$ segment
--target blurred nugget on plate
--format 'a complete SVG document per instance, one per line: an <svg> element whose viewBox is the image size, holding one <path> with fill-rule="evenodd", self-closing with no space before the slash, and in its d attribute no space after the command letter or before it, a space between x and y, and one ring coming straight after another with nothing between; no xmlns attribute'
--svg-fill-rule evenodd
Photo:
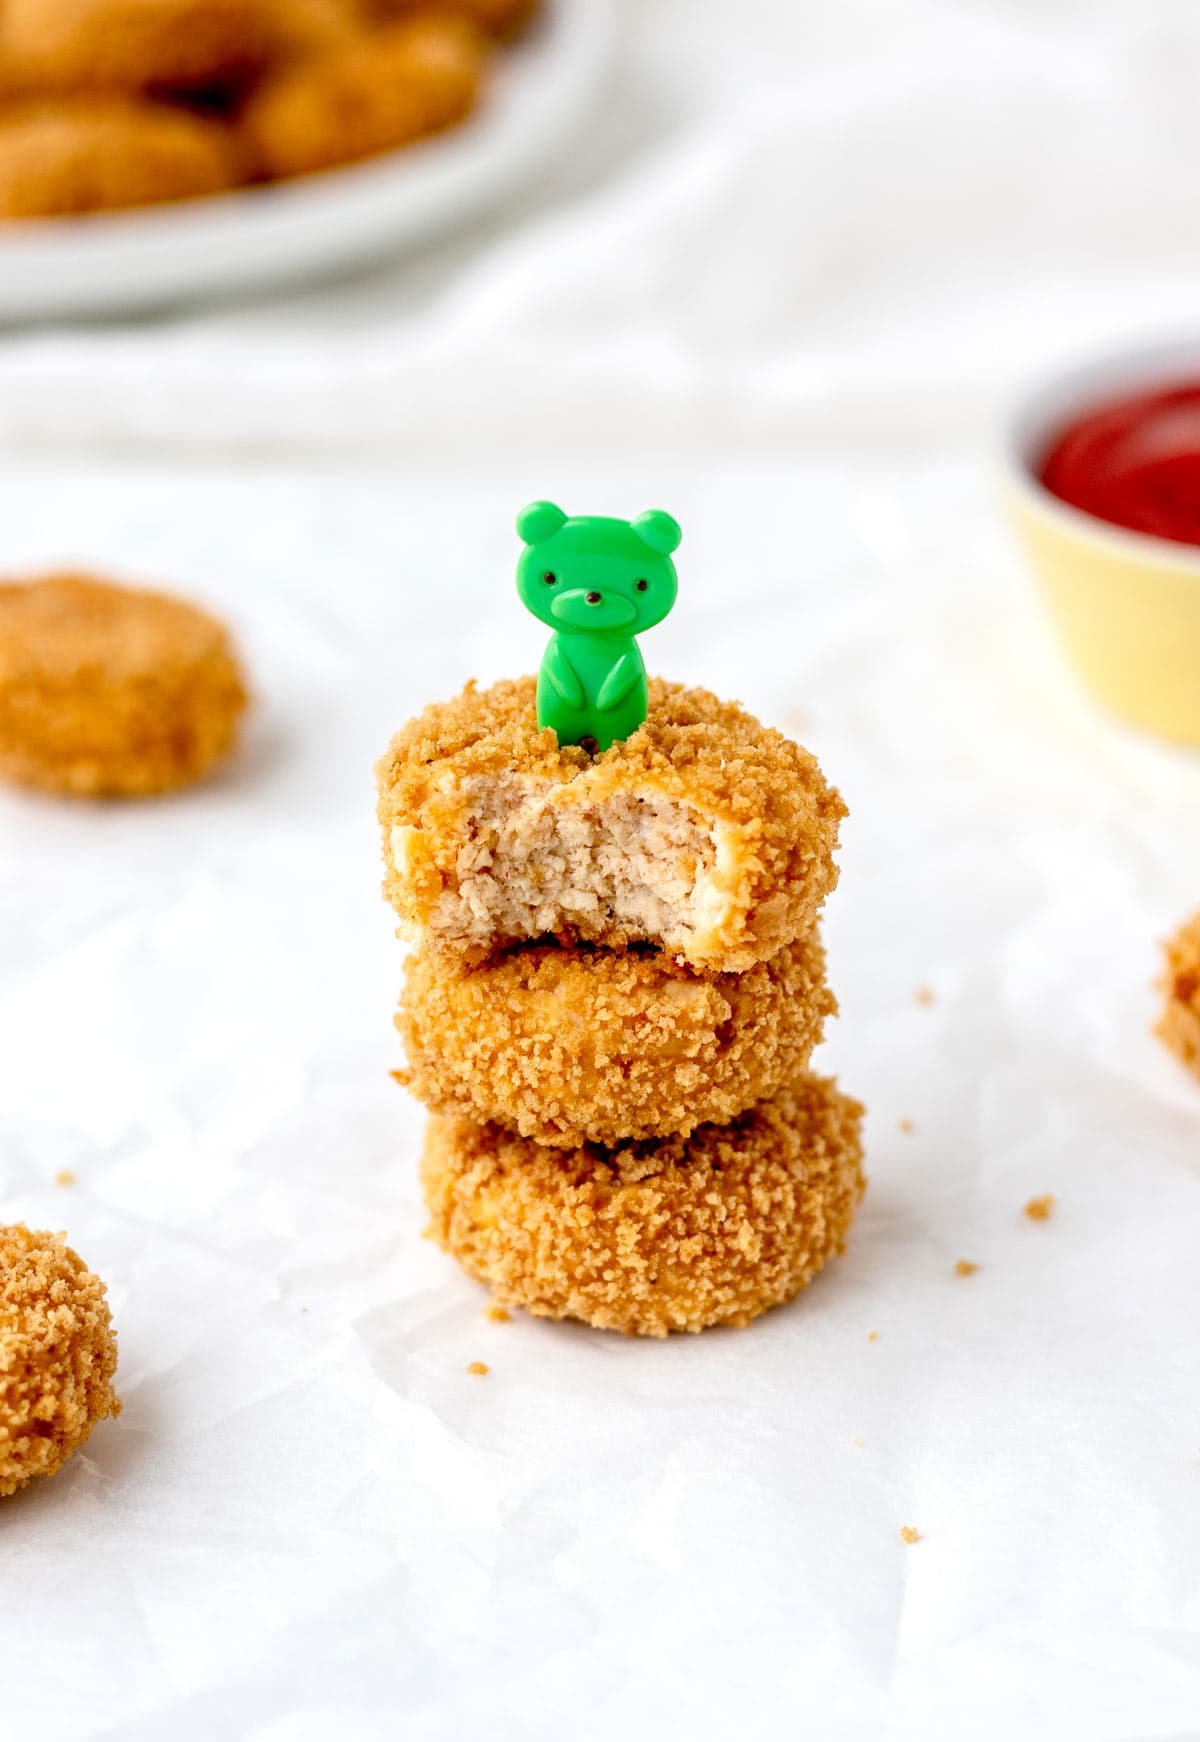
<svg viewBox="0 0 1200 1742"><path fill-rule="evenodd" d="M4 0L0 15L0 85L10 90L37 94L68 91L184 91L243 81L262 67L267 51L266 14L263 0Z"/></svg>
<svg viewBox="0 0 1200 1742"><path fill-rule="evenodd" d="M86 1441L96 1424L121 1412L112 1384L117 1364L117 1347L103 1282L59 1236L18 1225L0 1226L0 1496L9 1496L38 1476L52 1475Z"/></svg>
<svg viewBox="0 0 1200 1742"><path fill-rule="evenodd" d="M0 108L0 218L64 217L196 198L230 190L244 180L236 135L224 123L163 104L134 98L84 96L24 102Z"/></svg>
<svg viewBox="0 0 1200 1742"><path fill-rule="evenodd" d="M444 129L463 119L476 105L488 59L487 39L475 27L458 18L419 17L366 34L328 53L302 60L265 79L248 99L241 124L249 158L261 176L274 180L313 173L383 153Z"/></svg>
<svg viewBox="0 0 1200 1742"><path fill-rule="evenodd" d="M227 630L215 617L183 599L71 572L0 584L0 777L48 792L93 798L144 796L164 792L196 782L231 749L247 697L241 665Z"/></svg>

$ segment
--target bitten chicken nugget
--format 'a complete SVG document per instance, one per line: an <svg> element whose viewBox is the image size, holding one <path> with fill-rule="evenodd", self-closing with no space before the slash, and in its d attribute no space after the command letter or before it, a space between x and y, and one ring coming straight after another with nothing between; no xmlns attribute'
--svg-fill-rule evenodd
<svg viewBox="0 0 1200 1742"><path fill-rule="evenodd" d="M383 28L330 53L307 60L267 77L249 98L243 118L243 134L257 171L270 179L313 173L395 149L463 120L476 103L487 60L485 38L462 20L430 16Z"/></svg>
<svg viewBox="0 0 1200 1742"><path fill-rule="evenodd" d="M541 0L372 0L378 17L395 19L433 10L443 14L463 17L495 37L508 38L515 36L529 24L540 9Z"/></svg>
<svg viewBox="0 0 1200 1742"><path fill-rule="evenodd" d="M259 69L266 53L262 0L4 0L0 13L0 54L5 88L31 92L184 90L240 80Z"/></svg>
<svg viewBox="0 0 1200 1742"><path fill-rule="evenodd" d="M427 1133L423 1177L433 1237L506 1305L521 1305L537 1316L581 1319L593 1326L655 1336L719 1324L745 1325L762 1312L793 1297L842 1246L865 1186L861 1168L861 1107L825 1079L809 1076L726 1125L704 1125L689 1137L612 1149L589 1146L570 1152L537 1145L497 1126L433 1117Z"/></svg>
<svg viewBox="0 0 1200 1742"><path fill-rule="evenodd" d="M808 931L838 878L833 856L845 806L808 752L711 693L651 679L646 724L593 761L578 747L559 747L552 731L537 731L532 676L481 690L471 685L456 699L427 708L396 735L377 770L386 873L384 890L410 935L477 959L510 942L554 936L615 947L646 940L694 966L719 971L743 971Z"/></svg>
<svg viewBox="0 0 1200 1742"><path fill-rule="evenodd" d="M0 1496L10 1495L35 1477L53 1474L86 1440L97 1423L121 1410L112 1386L118 1355L103 1283L58 1236L17 1225L0 1227Z"/></svg>
<svg viewBox="0 0 1200 1742"><path fill-rule="evenodd" d="M565 950L553 944L518 946L478 967L443 952L423 950L409 957L405 991L397 1020L411 1068L396 1075L436 1112L512 1126L524 1137L561 1148L689 1133L703 1122L728 1120L782 1087L803 1070L836 1003L825 982L824 953L815 933L741 974L704 975L659 953Z"/></svg>
<svg viewBox="0 0 1200 1742"><path fill-rule="evenodd" d="M23 103L0 111L0 219L25 219L61 217L200 197L230 190L243 178L232 131L222 123L162 105L133 99L66 98L54 103Z"/></svg>
<svg viewBox="0 0 1200 1742"><path fill-rule="evenodd" d="M225 627L204 611L181 599L79 575L65 574L0 585L0 776L51 792L91 797L147 795L186 785L200 778L229 749L247 699L240 665Z"/></svg>
<svg viewBox="0 0 1200 1742"><path fill-rule="evenodd" d="M1155 1031L1167 1046L1196 1076L1200 1078L1200 912L1196 912L1165 945L1166 972L1158 987L1165 994L1165 1004Z"/></svg>

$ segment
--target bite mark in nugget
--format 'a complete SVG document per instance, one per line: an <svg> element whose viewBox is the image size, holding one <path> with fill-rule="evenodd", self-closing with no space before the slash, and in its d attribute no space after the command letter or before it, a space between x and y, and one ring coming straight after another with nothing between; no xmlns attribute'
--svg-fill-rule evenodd
<svg viewBox="0 0 1200 1742"><path fill-rule="evenodd" d="M17 1226L0 1227L0 1496L10 1495L36 1477L53 1474L86 1440L97 1423L121 1410L112 1387L118 1355L103 1283L58 1236Z"/></svg>
<svg viewBox="0 0 1200 1742"><path fill-rule="evenodd" d="M196 198L229 191L243 178L232 130L221 123L159 104L129 99L69 98L53 103L21 103L0 112L0 217L7 219L54 218Z"/></svg>
<svg viewBox="0 0 1200 1742"><path fill-rule="evenodd" d="M862 1193L861 1107L825 1079L808 1076L726 1125L704 1125L691 1136L614 1149L586 1146L571 1152L539 1146L498 1126L432 1117L426 1139L423 1178L433 1237L504 1304L522 1306L538 1317L579 1319L599 1328L656 1336L721 1324L741 1326L800 1291L843 1245Z"/></svg>
<svg viewBox="0 0 1200 1742"><path fill-rule="evenodd" d="M554 944L521 946L475 967L443 952L422 950L409 957L398 1023L411 1067L396 1076L438 1113L508 1125L543 1144L573 1148L585 1142L606 1144L689 1133L704 1122L727 1121L792 1080L804 1068L836 1003L826 984L822 946L814 933L741 974L703 975L658 953L563 950Z"/></svg>
<svg viewBox="0 0 1200 1742"><path fill-rule="evenodd" d="M648 720L632 736L593 761L579 747L559 747L552 731L537 732L533 677L478 690L473 684L451 702L432 705L400 731L377 767L386 874L384 888L407 933L476 960L511 942L554 936L617 948L644 940L701 969L741 972L810 930L838 875L832 859L845 806L810 754L734 705L701 690L650 679Z"/></svg>
<svg viewBox="0 0 1200 1742"><path fill-rule="evenodd" d="M1164 1044L1200 1079L1200 912L1196 912L1165 945L1166 972L1158 987L1165 997L1165 1004L1155 1031Z"/></svg>
<svg viewBox="0 0 1200 1742"><path fill-rule="evenodd" d="M0 776L50 792L89 797L136 796L163 792L198 781L230 748L247 699L240 665L224 625L183 599L67 573L38 580L0 584Z"/></svg>
<svg viewBox="0 0 1200 1742"><path fill-rule="evenodd" d="M243 119L243 134L256 171L270 179L315 173L398 148L461 121L475 106L488 57L483 36L459 18L430 16L380 29L330 53L305 60L266 79L250 97Z"/></svg>

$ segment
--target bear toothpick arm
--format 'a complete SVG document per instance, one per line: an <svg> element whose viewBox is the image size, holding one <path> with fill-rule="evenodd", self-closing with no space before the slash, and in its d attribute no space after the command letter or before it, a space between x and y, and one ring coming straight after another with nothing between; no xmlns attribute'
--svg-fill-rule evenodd
<svg viewBox="0 0 1200 1742"><path fill-rule="evenodd" d="M537 684L537 724L554 729L560 744L581 745L600 753L633 733L645 721L648 703L645 668L635 635L660 623L676 602L677 578L671 555L682 540L679 525L666 513L651 510L630 521L594 516L569 517L553 503L542 501L527 506L518 517L517 530L526 547L518 562L517 591L526 608L554 631L542 661Z"/></svg>

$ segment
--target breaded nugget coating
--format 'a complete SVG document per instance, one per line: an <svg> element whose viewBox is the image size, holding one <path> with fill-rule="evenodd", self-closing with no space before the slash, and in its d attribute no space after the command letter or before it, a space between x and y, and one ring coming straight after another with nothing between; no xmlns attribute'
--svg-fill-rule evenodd
<svg viewBox="0 0 1200 1742"><path fill-rule="evenodd" d="M429 1233L504 1304L522 1306L539 1317L580 1319L596 1327L656 1336L721 1324L741 1326L801 1290L830 1257L840 1252L865 1186L861 1168L861 1107L827 1080L809 1075L725 1125L705 1125L688 1137L612 1149L589 1145L571 1152L536 1145L500 1127L432 1116L426 1138L422 1180L432 1218Z"/></svg>
<svg viewBox="0 0 1200 1742"><path fill-rule="evenodd" d="M232 130L221 123L156 103L122 99L65 98L53 104L23 103L0 111L0 219L54 218L195 198L228 191L242 180L241 164Z"/></svg>
<svg viewBox="0 0 1200 1742"><path fill-rule="evenodd" d="M814 932L741 974L704 975L658 952L563 949L552 943L521 946L474 967L444 952L423 950L410 955L398 1024L411 1067L396 1076L435 1112L512 1126L524 1137L561 1148L688 1134L704 1122L727 1121L789 1082L804 1068L836 1003L826 984L823 948Z"/></svg>
<svg viewBox="0 0 1200 1742"><path fill-rule="evenodd" d="M631 737L592 761L580 747L559 747L552 731L537 732L533 676L478 690L472 683L454 700L429 707L397 733L377 769L386 876L383 889L412 939L425 937L474 961L506 943L551 936L615 947L646 940L696 967L726 972L748 969L809 930L839 875L832 859L845 806L808 752L707 691L650 679L648 719Z"/></svg>
<svg viewBox="0 0 1200 1742"><path fill-rule="evenodd" d="M272 68L329 54L361 38L368 30L367 13L358 0L263 0L268 63Z"/></svg>
<svg viewBox="0 0 1200 1742"><path fill-rule="evenodd" d="M262 0L4 0L0 13L0 60L5 88L29 93L176 90L192 89L240 80L260 68L265 50Z"/></svg>
<svg viewBox="0 0 1200 1742"><path fill-rule="evenodd" d="M243 118L243 137L257 172L272 179L317 172L395 149L461 121L475 106L488 56L484 37L461 19L428 16L379 29L328 54L303 61L266 78L249 98Z"/></svg>
<svg viewBox="0 0 1200 1742"><path fill-rule="evenodd" d="M374 0L375 13L382 18L395 19L433 10L443 14L461 16L492 35L502 38L512 38L527 26L540 9L542 0Z"/></svg>
<svg viewBox="0 0 1200 1742"><path fill-rule="evenodd" d="M195 782L230 749L247 698L239 663L225 626L200 608L176 597L75 574L0 584L0 776L47 791L85 797L138 796L162 792Z"/></svg>
<svg viewBox="0 0 1200 1742"><path fill-rule="evenodd" d="M117 1366L117 1350L103 1283L58 1236L16 1225L0 1227L0 1496L10 1495L35 1477L53 1474L86 1440L97 1423L121 1411L111 1383Z"/></svg>
<svg viewBox="0 0 1200 1742"><path fill-rule="evenodd" d="M1165 997L1165 1005L1155 1029L1156 1034L1193 1074L1200 1078L1200 910L1165 944L1166 972L1158 986Z"/></svg>

